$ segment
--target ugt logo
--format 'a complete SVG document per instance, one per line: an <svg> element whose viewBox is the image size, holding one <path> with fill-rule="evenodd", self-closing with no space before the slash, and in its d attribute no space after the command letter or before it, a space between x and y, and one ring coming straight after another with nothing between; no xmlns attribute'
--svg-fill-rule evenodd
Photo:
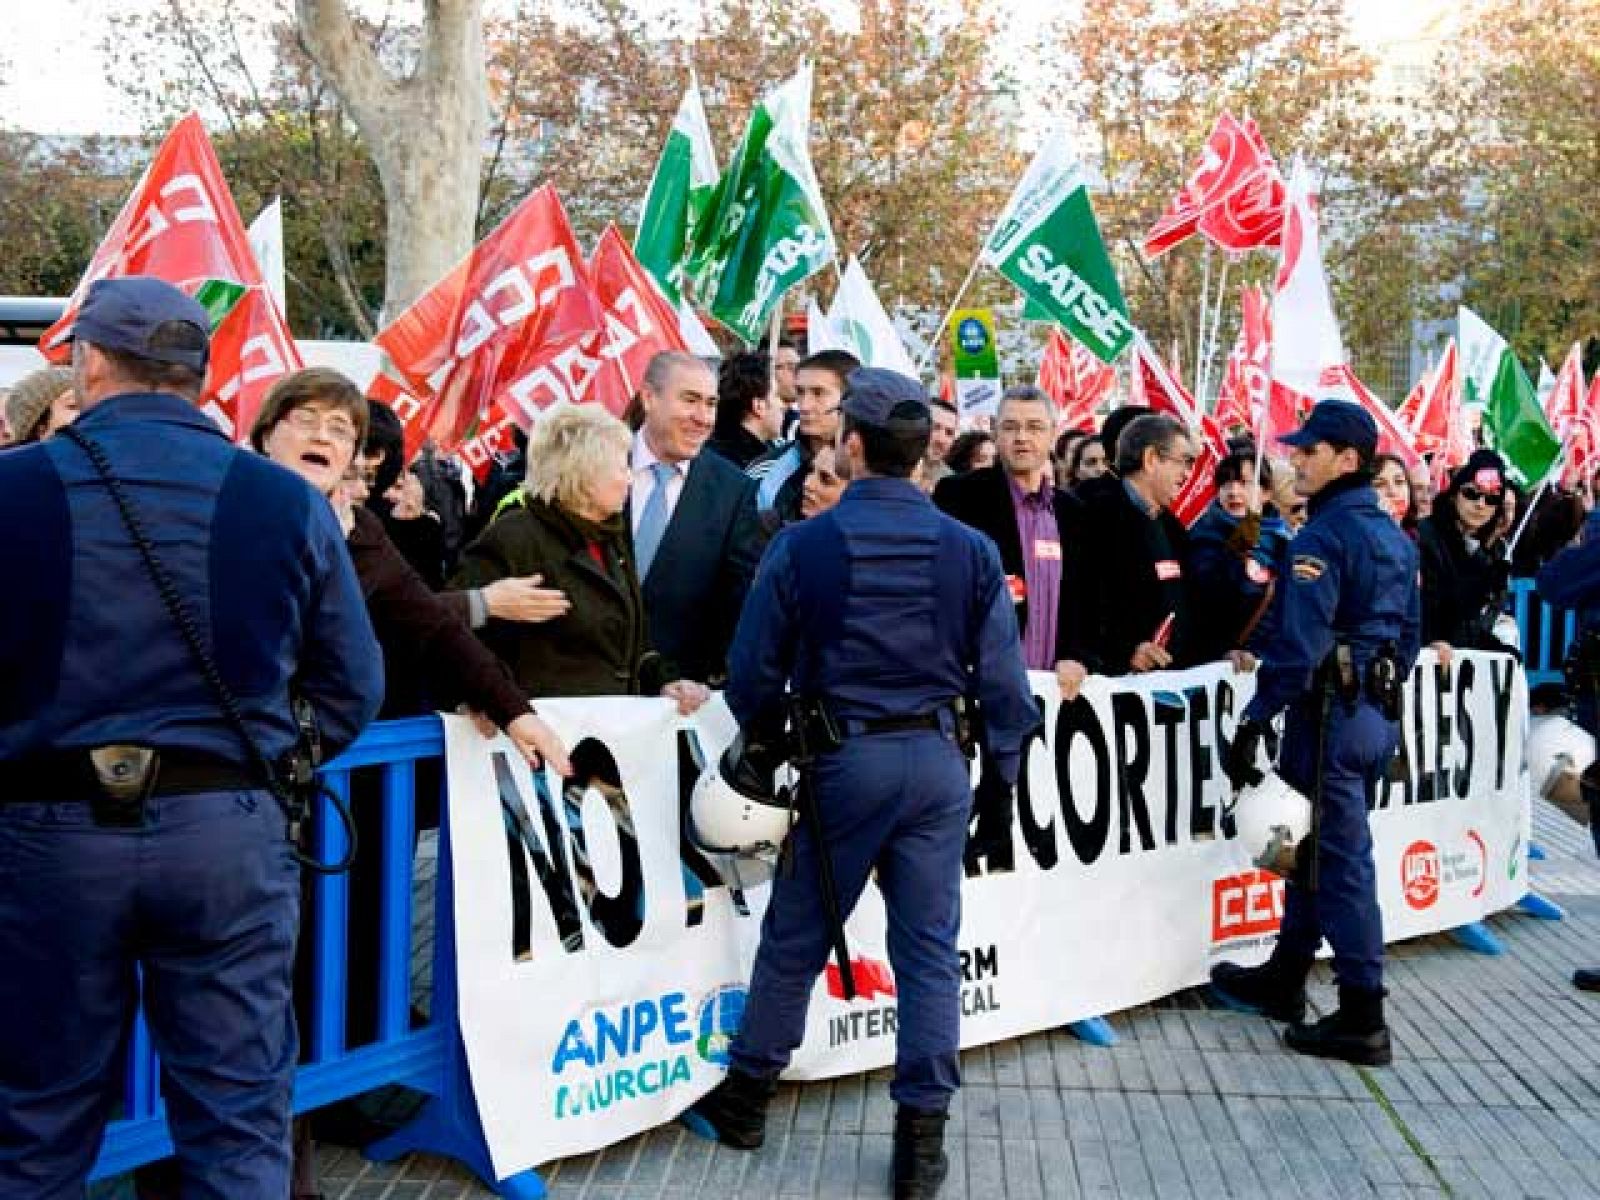
<svg viewBox="0 0 1600 1200"><path fill-rule="evenodd" d="M1423 910L1433 905L1437 899L1440 887L1440 862L1437 848L1430 841L1420 840L1411 844L1405 851L1401 861L1401 878L1403 894L1408 905L1415 910Z"/></svg>

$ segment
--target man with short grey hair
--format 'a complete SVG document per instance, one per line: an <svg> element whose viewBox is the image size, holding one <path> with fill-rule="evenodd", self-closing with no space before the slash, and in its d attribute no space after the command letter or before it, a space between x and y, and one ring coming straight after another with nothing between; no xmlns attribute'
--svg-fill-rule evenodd
<svg viewBox="0 0 1600 1200"><path fill-rule="evenodd" d="M1169 509L1192 469L1197 455L1188 430L1171 416L1155 414L1137 418L1120 433L1114 456L1121 486L1098 489L1085 501L1080 535L1069 548L1066 569L1074 584L1063 601L1063 656L1094 674L1118 675L1188 665L1188 600L1182 566L1187 550L1188 532Z"/></svg>

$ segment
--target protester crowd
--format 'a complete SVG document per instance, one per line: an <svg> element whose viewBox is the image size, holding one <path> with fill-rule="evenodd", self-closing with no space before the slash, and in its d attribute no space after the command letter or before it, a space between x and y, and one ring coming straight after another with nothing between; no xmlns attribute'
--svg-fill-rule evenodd
<svg viewBox="0 0 1600 1200"><path fill-rule="evenodd" d="M530 705L542 697L659 694L690 714L726 680L728 650L765 547L777 531L835 507L852 480L840 447L842 402L858 361L838 349L805 356L784 342L775 354L736 353L714 369L690 354L661 353L648 366L626 420L596 407L563 408L539 421L479 477L430 444L408 465L400 419L336 371L315 367L282 378L267 397L248 440L257 452L300 476L332 506L384 663L384 718L460 708L504 732L528 758L570 772L566 748ZM1188 527L1171 510L1198 462L1194 434L1174 417L1129 404L1113 409L1096 431L1061 430L1057 404L1037 386L1013 386L983 419L963 423L948 400L931 398L933 434L911 477L936 506L995 543L1029 670L1053 673L1066 700L1092 675L1142 673L1228 659L1247 669L1272 628L1274 606L1305 511L1287 462L1242 437L1215 466L1211 505ZM1454 648L1504 648L1495 635L1513 571L1526 575L1573 538L1587 505L1557 487L1542 496L1512 554L1519 498L1498 455L1480 448L1433 493L1429 479L1380 454L1371 477L1382 507L1420 548L1423 639L1447 659ZM21 445L55 437L77 415L73 371L50 367L18 380L4 396L5 444ZM358 863L351 891L351 958L373 959L378 884L370 863ZM379 786L357 779L352 804L362 844L378 845ZM373 998L352 982L350 1038L371 1038ZM978 793L1004 785L986 762ZM313 1195L316 1178L304 1167L296 1188ZM437 810L423 808L418 825L437 822Z"/></svg>

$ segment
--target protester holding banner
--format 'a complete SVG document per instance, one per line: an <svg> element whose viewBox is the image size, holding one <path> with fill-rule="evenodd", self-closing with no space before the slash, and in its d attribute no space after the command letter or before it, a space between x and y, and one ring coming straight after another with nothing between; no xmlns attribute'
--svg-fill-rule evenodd
<svg viewBox="0 0 1600 1200"><path fill-rule="evenodd" d="M1076 675L1081 683L1082 672L1111 675L1162 669L1192 663L1191 609L1183 567L1190 535L1169 509L1195 462L1195 451L1186 427L1170 416L1156 414L1135 418L1118 437L1115 485L1091 489L1085 498L1079 536L1069 542L1064 571L1072 585L1064 589L1062 658L1080 665ZM1067 680L1059 666L1065 696Z"/></svg>
<svg viewBox="0 0 1600 1200"><path fill-rule="evenodd" d="M1495 526L1506 499L1508 483L1501 458L1491 450L1479 449L1452 475L1449 485L1435 500L1433 511L1418 525L1418 543L1421 554L1422 609L1422 637L1448 662L1451 647L1502 650L1507 647L1493 635L1494 622L1504 608L1511 569Z"/></svg>
<svg viewBox="0 0 1600 1200"><path fill-rule="evenodd" d="M1190 549L1185 563L1192 609L1193 653L1196 662L1214 661L1254 649L1266 633L1266 620L1285 562L1291 533L1273 505L1261 506L1261 489L1255 482L1256 459L1253 453L1232 453L1218 464L1215 474L1216 498L1190 529ZM1271 474L1263 459L1262 487L1271 488Z"/></svg>
<svg viewBox="0 0 1600 1200"><path fill-rule="evenodd" d="M1280 440L1292 446L1296 488L1312 504L1312 517L1293 543L1273 633L1263 647L1257 688L1223 757L1224 770L1237 790L1262 781L1256 755L1273 740L1268 723L1287 709L1277 770L1287 784L1311 800L1312 832L1301 844L1286 889L1286 904L1277 942L1267 963L1253 969L1222 962L1212 972L1213 988L1228 1004L1292 1023L1285 1042L1298 1052L1373 1066L1391 1062L1392 1050L1383 1010L1383 934L1368 816L1377 785L1398 744L1401 691L1420 649L1417 550L1378 505L1370 471L1378 439L1376 423L1362 407L1336 399L1318 403L1303 427ZM1324 936L1332 948L1340 1007L1315 1024L1305 1025L1305 981Z"/></svg>
<svg viewBox="0 0 1600 1200"><path fill-rule="evenodd" d="M65 368L46 366L17 380L5 397L5 422L13 437L13 444L19 445L44 440L75 419L80 409L72 385L72 372Z"/></svg>
<svg viewBox="0 0 1600 1200"><path fill-rule="evenodd" d="M724 359L718 372L716 416L714 430L705 448L720 455L741 470L770 450L782 432L784 409L776 394L770 361L764 354L738 353Z"/></svg>
<svg viewBox="0 0 1600 1200"><path fill-rule="evenodd" d="M800 519L800 496L806 464L819 448L836 443L841 425L840 404L848 376L861 364L855 356L843 350L831 349L818 352L800 361L795 372L798 421L792 441L755 460L747 467L747 474L757 481L756 505L764 523L775 529Z"/></svg>
<svg viewBox="0 0 1600 1200"><path fill-rule="evenodd" d="M848 916L874 870L889 916L888 945L898 1000L893 1177L898 1200L934 1196L948 1171L942 1145L949 1101L959 1084L960 963L956 943L970 796L957 702L972 697L983 706L989 757L1007 786L1015 784L1023 739L1038 722L998 556L989 541L938 513L909 480L929 438L928 398L916 381L884 369L862 369L843 396L844 448L854 479L838 508L782 531L770 547L731 651L727 702L750 743L773 744L773 731L783 729L788 692L825 709L843 742L815 762L813 790L822 843L804 820L787 841L788 868L775 877L744 1011L725 1080L691 1109L691 1126L745 1149L760 1146L775 1079L802 1040L810 992L833 941L821 895L822 855L831 859L839 913Z"/></svg>
<svg viewBox="0 0 1600 1200"><path fill-rule="evenodd" d="M288 786L283 763L311 756L289 690L300 698L330 759L349 745L377 711L382 689L379 654L339 527L328 505L299 477L234 446L198 405L209 366L208 311L171 285L143 276L92 283L71 326L74 385L84 416L56 439L0 455L0 508L29 516L0 530L10 581L0 602L0 856L27 869L0 871L0 943L7 968L0 1012L0 1195L23 1197L81 1196L117 1096L141 990L152 1042L161 1057L166 1116L177 1149L182 1195L199 1198L284 1197L289 1193L289 1116L296 1044L289 985L299 914L299 867L289 843L303 798Z"/></svg>

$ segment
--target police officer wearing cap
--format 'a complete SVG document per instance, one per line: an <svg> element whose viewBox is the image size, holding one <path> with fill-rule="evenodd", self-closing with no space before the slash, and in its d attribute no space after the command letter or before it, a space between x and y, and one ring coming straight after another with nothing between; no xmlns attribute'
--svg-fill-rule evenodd
<svg viewBox="0 0 1600 1200"><path fill-rule="evenodd" d="M308 703L328 756L345 747L376 712L382 693L381 658L333 510L300 477L234 445L196 406L207 371L209 318L200 304L158 279L131 277L93 283L72 326L74 386L84 413L63 437L0 455L0 511L27 515L0 528L8 584L0 592L0 1080L0 1196L50 1200L81 1196L121 1086L129 1032L140 1000L163 1068L162 1090L185 1198L279 1200L289 1193L289 1103L297 1044L289 997L300 888L284 805L267 788L261 763L281 761L300 736L288 689ZM236 726L189 644L191 635L234 702Z"/></svg>
<svg viewBox="0 0 1600 1200"><path fill-rule="evenodd" d="M1309 500L1310 520L1289 546L1289 567L1270 635L1263 644L1256 691L1224 756L1224 769L1236 789L1261 781L1256 752L1273 741L1268 722L1285 713L1279 776L1313 802L1312 835L1303 841L1287 885L1285 911L1277 943L1267 963L1250 969L1223 963L1212 972L1213 989L1224 1003L1291 1023L1284 1040L1295 1051L1369 1065L1388 1064L1393 1054L1383 1011L1383 938L1367 812L1379 779L1399 743L1400 688L1412 669L1419 647L1418 555L1415 546L1379 506L1370 471L1378 434L1372 417L1356 403L1324 399L1300 429L1280 439L1291 447L1296 490ZM1305 981L1323 937L1332 947L1340 1007L1314 1024L1305 1024Z"/></svg>
<svg viewBox="0 0 1600 1200"><path fill-rule="evenodd" d="M759 1147L774 1081L802 1039L810 993L830 950L819 849L830 857L839 910L847 917L873 871L884 899L898 1003L894 1185L897 1198L932 1197L948 1170L941 1145L948 1104L959 1083L960 968L957 948L962 862L971 802L969 765L959 738L958 701L969 697L981 704L988 755L1008 786L1015 783L1023 739L1040 719L1029 690L1011 601L993 542L937 511L910 478L928 443L931 423L925 392L914 380L890 371L863 367L847 377L841 447L853 479L836 508L780 531L765 555L734 637L726 699L748 740L782 720L786 689L826 710L842 741L815 762L814 790L826 845L803 819L785 847L790 858L775 880L728 1077L690 1111L690 1126L739 1148Z"/></svg>

